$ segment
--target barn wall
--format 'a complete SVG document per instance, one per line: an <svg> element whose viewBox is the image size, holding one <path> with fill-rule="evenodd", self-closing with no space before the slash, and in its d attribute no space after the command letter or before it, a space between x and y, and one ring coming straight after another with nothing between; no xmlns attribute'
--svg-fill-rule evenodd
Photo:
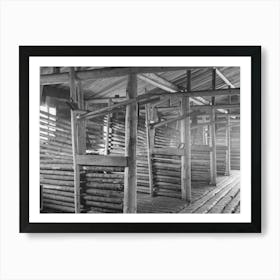
<svg viewBox="0 0 280 280"><path fill-rule="evenodd" d="M74 212L74 175L73 164L70 121L45 112L41 112L40 117L40 174L41 198L43 199L42 212Z"/></svg>
<svg viewBox="0 0 280 280"><path fill-rule="evenodd" d="M41 112L41 126L40 130L41 140L41 148L40 183L42 187L43 205L43 211L52 212L74 212L74 181L70 118L70 111L65 102L48 98L48 103L57 108L57 116ZM81 166L81 199L82 211L91 212L122 212L123 202L123 191L124 169L113 167L91 167ZM181 157L177 155L152 154L152 164L155 195L181 198ZM206 150L208 146L205 139L206 127L200 126L192 130L191 178L194 187L198 184L208 184L210 180L210 153ZM149 178L147 154L147 145L145 121L144 115L140 115L138 121L137 146L137 192L149 193ZM86 154L105 154L106 127L108 120L108 115L95 119L86 121ZM108 153L112 155L125 155L125 109L112 114L110 123ZM155 148L180 148L180 133L179 126L174 124L173 126L160 127L155 130ZM217 128L217 171L220 176L225 174L225 129ZM240 140L239 127L231 128L231 159L232 169L240 169ZM108 105L102 104L90 106L90 110L97 110Z"/></svg>

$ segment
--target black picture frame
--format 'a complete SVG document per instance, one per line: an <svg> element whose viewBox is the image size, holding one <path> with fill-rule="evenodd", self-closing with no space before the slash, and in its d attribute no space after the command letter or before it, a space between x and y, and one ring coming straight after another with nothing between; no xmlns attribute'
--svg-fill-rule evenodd
<svg viewBox="0 0 280 280"><path fill-rule="evenodd" d="M250 233L261 233L261 46L19 46L19 96L20 136L20 232L23 233L91 233ZM251 57L251 167L251 223L33 223L29 222L29 98L33 98L29 94L29 58L33 56L244 56Z"/></svg>

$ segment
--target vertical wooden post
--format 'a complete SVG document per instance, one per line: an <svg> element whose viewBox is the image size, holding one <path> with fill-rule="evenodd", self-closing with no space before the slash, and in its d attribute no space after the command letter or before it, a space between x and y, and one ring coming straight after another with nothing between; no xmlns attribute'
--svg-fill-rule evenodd
<svg viewBox="0 0 280 280"><path fill-rule="evenodd" d="M212 108L210 114L210 123L211 121L210 130L210 142L212 149L212 150L210 153L210 161L211 183L212 185L216 185L217 170L216 155L216 140L215 121L215 110L216 109ZM216 69L213 69L212 72L212 89L215 90L216 86ZM212 97L212 101L211 104L214 105L215 105L215 97Z"/></svg>
<svg viewBox="0 0 280 280"><path fill-rule="evenodd" d="M136 155L137 133L137 103L133 103L126 106L125 132L125 155L128 161L128 165L125 169L124 186L124 213L137 213L137 191L136 189L137 185L137 181L136 172L137 174L136 165ZM128 77L128 84L127 91L128 99L132 99L137 97L137 74L130 74Z"/></svg>
<svg viewBox="0 0 280 280"><path fill-rule="evenodd" d="M77 137L77 153L80 154L84 154L86 151L86 120L84 119L78 119L76 120L77 124L77 128L78 132ZM81 82L79 81L77 84L77 101L79 109L83 110L87 109L86 108L84 97L84 93L83 91Z"/></svg>
<svg viewBox="0 0 280 280"><path fill-rule="evenodd" d="M182 199L187 201L190 202L191 200L191 133L190 120L190 116L187 117L181 121L181 142L184 143L185 148L185 152L183 156L181 158L181 191ZM190 113L190 104L189 97L182 97L181 104L181 113L182 115ZM187 91L191 91L191 72L189 69L187 72Z"/></svg>
<svg viewBox="0 0 280 280"><path fill-rule="evenodd" d="M41 212L44 208L43 203L43 187L40 183L40 210Z"/></svg>
<svg viewBox="0 0 280 280"><path fill-rule="evenodd" d="M155 128L150 128L150 146L151 152L153 151L155 143ZM150 121L155 122L156 111L154 107L155 106L149 106L151 107L150 114Z"/></svg>
<svg viewBox="0 0 280 280"><path fill-rule="evenodd" d="M40 85L40 105L43 105L43 99L42 101L43 95L43 93L44 85Z"/></svg>
<svg viewBox="0 0 280 280"><path fill-rule="evenodd" d="M78 129L76 115L75 111L71 110L71 120L72 142L73 163L74 171L74 201L75 213L80 213L80 177L79 166L76 162L76 155L78 152L78 143L77 145L78 137ZM76 87L75 80L75 72L73 66L72 68L71 66L69 75L70 79L70 97L74 102L78 102Z"/></svg>
<svg viewBox="0 0 280 280"><path fill-rule="evenodd" d="M227 120L226 129L226 143L227 147L226 154L226 170L225 175L229 176L230 175L231 167L231 136L230 131L231 133L230 120L230 110L228 110ZM231 104L231 96L229 96L229 104Z"/></svg>
<svg viewBox="0 0 280 280"><path fill-rule="evenodd" d="M151 140L152 140L151 138L150 119L151 104L147 104L145 105L146 121L146 133L147 151L148 166L149 178L149 185L150 195L152 196L154 195L153 184L153 176L152 163L152 159Z"/></svg>
<svg viewBox="0 0 280 280"><path fill-rule="evenodd" d="M108 155L109 154L109 150L110 136L110 132L111 120L111 116L112 116L110 112L107 116L106 132L105 147L105 155ZM112 101L111 97L108 101L108 106L111 106L112 105Z"/></svg>

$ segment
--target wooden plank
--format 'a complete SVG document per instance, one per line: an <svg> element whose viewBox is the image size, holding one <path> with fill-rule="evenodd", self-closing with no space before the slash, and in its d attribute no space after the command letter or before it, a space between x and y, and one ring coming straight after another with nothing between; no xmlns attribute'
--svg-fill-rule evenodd
<svg viewBox="0 0 280 280"><path fill-rule="evenodd" d="M214 105L196 105L191 107L192 110L203 110L208 109L206 110L211 110L216 109L214 110L221 109L240 109L240 104L222 104L216 105L212 104Z"/></svg>
<svg viewBox="0 0 280 280"><path fill-rule="evenodd" d="M139 73L138 78L151 84L166 91L174 93L179 91L179 88L175 85L167 80L153 73L148 73L144 74L140 74Z"/></svg>
<svg viewBox="0 0 280 280"><path fill-rule="evenodd" d="M216 73L227 85L231 88L235 88L235 86L227 79L229 78L226 78L224 74L217 68L216 69Z"/></svg>
<svg viewBox="0 0 280 280"><path fill-rule="evenodd" d="M154 148L152 151L153 154L170 155L174 155L183 156L185 154L185 150L183 149L171 148L167 147L165 148Z"/></svg>
<svg viewBox="0 0 280 280"><path fill-rule="evenodd" d="M225 199L230 193L234 188L239 188L239 182L234 183L230 184L229 185L214 196L210 199L203 205L200 208L196 209L195 213L201 213L205 214L211 211L211 209L217 205L220 201ZM221 210L219 210L220 212L221 214Z"/></svg>
<svg viewBox="0 0 280 280"><path fill-rule="evenodd" d="M77 144L77 152L80 154L84 154L86 151L86 120L82 120L76 119L77 125L77 134L78 139ZM85 110L84 92L82 88L82 83L79 81L77 84L77 100L78 106L80 110Z"/></svg>
<svg viewBox="0 0 280 280"><path fill-rule="evenodd" d="M210 147L207 145L192 145L191 148L193 151L200 151L202 152L207 151L211 152L212 151L212 147Z"/></svg>
<svg viewBox="0 0 280 280"><path fill-rule="evenodd" d="M84 80L99 79L124 76L131 74L156 73L172 71L181 70L181 71L187 69L187 67L108 67L104 68L92 69L88 70L76 71L76 76L78 80ZM40 83L41 85L52 84L59 84L68 82L68 73L53 73L51 74L47 74L41 75Z"/></svg>
<svg viewBox="0 0 280 280"><path fill-rule="evenodd" d="M158 128L162 126L167 125L180 120L184 119L188 117L194 113L196 114L196 112L192 112L193 109L198 109L198 107L202 109L217 109L219 106L219 108L223 106L217 105L213 107L210 106L212 105L199 105L195 106L192 106L190 112L191 113L181 115L171 119L163 121L150 124L151 127L154 128ZM208 123L202 124L204 123L198 123L194 128L198 126L205 125L209 125L212 123ZM216 123L225 123L225 121L216 121ZM240 108L238 104L238 106L235 106L235 104L230 105L230 106L234 105L236 109L237 108ZM161 108L159 109L164 109L162 108ZM200 114L205 114L203 113L202 113Z"/></svg>
<svg viewBox="0 0 280 280"><path fill-rule="evenodd" d="M177 118L173 118L168 120L155 123L150 124L151 127L154 128L158 128L165 125L181 120L182 120L188 117L189 116L190 116L189 112L188 114L180 114L182 115L175 117Z"/></svg>
<svg viewBox="0 0 280 280"><path fill-rule="evenodd" d="M230 175L231 167L231 143L230 145L231 140L230 129L231 131L230 117L231 116L227 115L226 136L226 143L227 147L226 154L226 164L225 175L229 176Z"/></svg>
<svg viewBox="0 0 280 280"><path fill-rule="evenodd" d="M187 201L190 202L191 200L191 132L190 128L191 124L190 122L190 118L189 116L187 117L181 121L181 143L183 143L185 152L183 156L181 158L181 193L182 199ZM184 115L188 115L190 112L190 102L189 97L182 97L181 104L181 113L184 117ZM189 69L187 72L187 91L191 91L191 72Z"/></svg>
<svg viewBox="0 0 280 280"><path fill-rule="evenodd" d="M150 194L152 197L154 193L153 186L153 179L152 160L152 154L151 145L151 141L150 124L149 126L150 120L150 112L151 108L150 104L147 104L145 107L146 113L145 118L146 116L146 134L147 152L148 169L149 175L149 188Z"/></svg>
<svg viewBox="0 0 280 280"><path fill-rule="evenodd" d="M76 163L80 165L97 166L107 166L126 167L127 165L127 158L122 156L102 155L76 155Z"/></svg>
<svg viewBox="0 0 280 280"><path fill-rule="evenodd" d="M222 213L226 206L227 205L229 204L232 199L232 198L236 196L240 190L240 183L239 181L235 183L233 187L228 194L217 202L208 212L209 213Z"/></svg>
<svg viewBox="0 0 280 280"><path fill-rule="evenodd" d="M128 105L132 104L136 105L136 103L141 102L141 104L144 104L146 100L147 102L148 103L155 100L155 97L150 95L151 94L143 94L139 96L137 96L134 98L127 99L125 100L115 104L99 110L94 111L90 111L79 116L79 119L88 118L92 118L101 116L112 112L115 110Z"/></svg>
<svg viewBox="0 0 280 280"><path fill-rule="evenodd" d="M210 122L212 123L210 126L210 136L211 134L210 141L210 147L212 147L212 151L210 153L210 165L211 179L211 183L212 185L216 185L217 173L217 169L216 150L216 135L215 116L215 111L213 107L214 105L215 107L215 97L212 97L212 108L210 114ZM216 71L214 68L212 71L212 88L214 91L216 84Z"/></svg>
<svg viewBox="0 0 280 280"><path fill-rule="evenodd" d="M228 213L226 214L235 213L237 208L240 207L240 190L239 190L226 206L224 208L222 211L222 213Z"/></svg>
<svg viewBox="0 0 280 280"><path fill-rule="evenodd" d="M43 94L44 90L44 86L42 85L40 85L40 105L44 105Z"/></svg>
<svg viewBox="0 0 280 280"><path fill-rule="evenodd" d="M105 155L108 155L109 153L109 149L110 133L111 119L112 115L110 112L107 116L106 131L105 148ZM112 101L110 98L108 101L108 107L112 106Z"/></svg>
<svg viewBox="0 0 280 280"><path fill-rule="evenodd" d="M72 109L71 111L71 126L72 148L73 157L74 177L74 205L75 213L80 213L80 175L79 166L76 161L76 155L78 151L78 143L77 145L78 137L78 132L77 125L76 114ZM73 67L70 68L70 69L68 81L69 81L70 92L70 96L74 102L78 102L77 94L76 92L75 75L75 71Z"/></svg>
<svg viewBox="0 0 280 280"><path fill-rule="evenodd" d="M231 88L227 89L218 89L212 90L214 89L206 90L184 91L172 92L150 92L149 94L152 96L169 96L176 97L180 98L184 96L187 97L193 98L198 97L202 97L221 96L229 96L240 95L240 88Z"/></svg>
<svg viewBox="0 0 280 280"><path fill-rule="evenodd" d="M233 184L235 184L237 179L233 177L225 177L228 179L224 181L219 183L217 186L211 189L207 192L200 196L183 210L182 212L185 213L194 213L198 211L201 207L206 204L212 199L216 196L220 194L222 192L227 189Z"/></svg>
<svg viewBox="0 0 280 280"><path fill-rule="evenodd" d="M196 124L191 126L191 129L194 129L198 127L212 125L213 123L214 122L205 122L201 123L196 123ZM227 122L228 121L220 120L215 120L214 123L216 124L226 124Z"/></svg>
<svg viewBox="0 0 280 280"><path fill-rule="evenodd" d="M137 213L137 202L136 198L137 194L136 188L137 186L136 155L137 133L137 105L135 102L126 106L125 131L125 155L128 159L127 166L125 169L124 188L124 205L123 209L124 213ZM137 74L130 74L128 78L127 94L129 100L136 99L137 95Z"/></svg>

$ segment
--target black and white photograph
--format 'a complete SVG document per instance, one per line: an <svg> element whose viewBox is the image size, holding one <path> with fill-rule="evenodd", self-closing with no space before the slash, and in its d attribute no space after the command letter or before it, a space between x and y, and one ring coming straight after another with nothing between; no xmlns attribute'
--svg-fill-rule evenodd
<svg viewBox="0 0 280 280"><path fill-rule="evenodd" d="M258 163L259 152L258 145L259 67L260 47L250 47L158 47L154 46L134 47L125 46L115 47L98 47L20 46L20 52L22 69L20 79L22 85L20 94L22 111L21 126L22 139L21 144L22 160L29 160L29 166L22 165L21 205L22 223L41 224L45 231L51 230L46 223L65 228L66 224L73 224L76 231L173 231L259 231L259 182L253 162ZM24 177L26 166L32 176ZM27 100L22 96L29 96L27 108Z"/></svg>
<svg viewBox="0 0 280 280"><path fill-rule="evenodd" d="M220 213L235 214L241 212L240 203L240 120L240 67L227 67L213 65L209 67L70 67L57 66L40 68L40 132L40 213L199 213L203 214Z"/></svg>

